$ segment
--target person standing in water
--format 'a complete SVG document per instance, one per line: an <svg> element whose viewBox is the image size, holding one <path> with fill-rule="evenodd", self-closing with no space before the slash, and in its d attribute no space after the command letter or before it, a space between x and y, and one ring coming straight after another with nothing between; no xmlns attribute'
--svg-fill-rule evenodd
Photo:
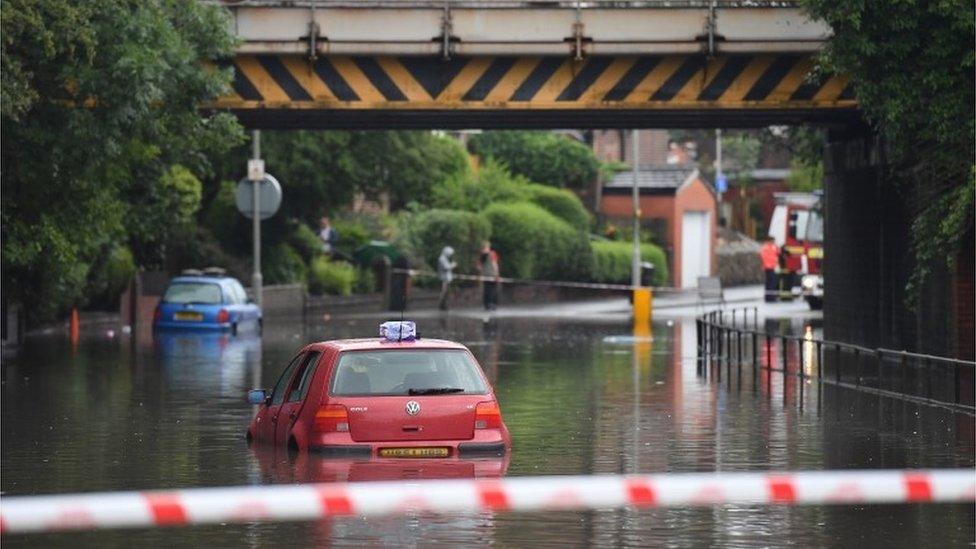
<svg viewBox="0 0 976 549"><path fill-rule="evenodd" d="M442 251L439 257L437 266L438 276L441 282L441 289L439 299L439 308L442 310L448 310L448 297L451 283L453 280L453 270L457 266L455 262L451 260L455 250L450 246L445 246Z"/></svg>
<svg viewBox="0 0 976 549"><path fill-rule="evenodd" d="M484 241L479 257L479 272L482 277L483 287L483 301L485 309L490 311L497 309L498 295L498 286L500 282L500 277L499 258L497 252L492 249L489 241Z"/></svg>

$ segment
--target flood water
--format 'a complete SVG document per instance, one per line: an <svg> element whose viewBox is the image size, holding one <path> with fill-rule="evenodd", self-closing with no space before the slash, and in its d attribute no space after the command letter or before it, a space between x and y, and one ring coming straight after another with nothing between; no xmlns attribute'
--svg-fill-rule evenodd
<svg viewBox="0 0 976 549"><path fill-rule="evenodd" d="M773 374L731 370L703 377L696 366L694 320L653 326L653 343L628 341L629 325L514 319L490 321L451 317L419 321L423 335L457 340L469 346L493 383L515 446L508 458L446 463L416 459L405 464L284 456L248 449L242 436L253 411L243 398L250 387L270 387L294 352L307 341L374 334L378 321L270 322L263 337L169 335L151 344L133 345L125 338L90 335L74 350L59 336L31 338L16 356L4 359L2 377L2 491L6 495L301 482L470 476L927 467L974 467L974 418L968 415ZM971 504L801 507L723 506L700 509L431 515L377 518L339 518L313 523L252 524L3 537L8 546L175 546L251 547L484 545L517 546L855 546L972 546L976 521Z"/></svg>

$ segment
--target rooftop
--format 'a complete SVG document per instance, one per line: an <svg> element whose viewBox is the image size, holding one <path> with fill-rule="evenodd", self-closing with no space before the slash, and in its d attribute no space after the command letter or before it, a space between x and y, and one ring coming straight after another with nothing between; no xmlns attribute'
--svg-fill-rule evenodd
<svg viewBox="0 0 976 549"><path fill-rule="evenodd" d="M698 176L698 169L692 166L683 166L667 165L669 166L641 167L637 173L638 187L642 189L677 189ZM605 189L631 188L633 184L633 172L629 171L615 173L613 178L604 185Z"/></svg>

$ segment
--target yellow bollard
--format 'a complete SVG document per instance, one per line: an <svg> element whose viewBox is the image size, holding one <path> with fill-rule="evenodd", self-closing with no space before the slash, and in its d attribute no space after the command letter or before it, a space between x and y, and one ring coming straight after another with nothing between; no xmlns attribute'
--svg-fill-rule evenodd
<svg viewBox="0 0 976 549"><path fill-rule="evenodd" d="M649 324L652 318L652 302L653 300L652 289L648 287L641 287L633 290L633 317L635 327Z"/></svg>

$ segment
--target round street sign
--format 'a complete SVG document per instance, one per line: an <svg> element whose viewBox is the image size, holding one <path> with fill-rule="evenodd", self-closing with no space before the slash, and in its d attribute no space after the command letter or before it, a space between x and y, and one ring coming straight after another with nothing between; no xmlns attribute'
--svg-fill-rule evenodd
<svg viewBox="0 0 976 549"><path fill-rule="evenodd" d="M282 191L279 183L271 174L266 174L259 184L259 218L264 221L276 213L280 206L282 197ZM244 177L238 184L235 193L235 201L238 210L249 219L253 219L253 182Z"/></svg>

